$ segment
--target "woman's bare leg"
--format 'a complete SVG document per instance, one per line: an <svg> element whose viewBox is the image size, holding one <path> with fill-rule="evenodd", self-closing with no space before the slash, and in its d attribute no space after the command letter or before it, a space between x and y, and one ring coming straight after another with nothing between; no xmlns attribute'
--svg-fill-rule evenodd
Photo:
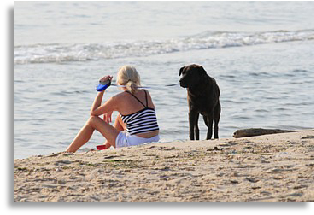
<svg viewBox="0 0 314 215"><path fill-rule="evenodd" d="M67 152L74 152L76 151L87 142L88 142L92 135L95 129L91 127L91 126L86 123L81 129L77 135L67 149Z"/></svg>
<svg viewBox="0 0 314 215"><path fill-rule="evenodd" d="M109 144L115 147L115 140L119 133L119 131L115 129L115 128L104 121L100 118L96 116L93 116L89 118L89 119L83 127L79 132L77 136L75 137L73 141L67 149L67 152L74 152L76 151L87 142L89 141L94 131L95 130L99 131L107 140Z"/></svg>
<svg viewBox="0 0 314 215"><path fill-rule="evenodd" d="M124 131L126 130L126 126L123 122L120 116L120 114L119 114L116 119L114 123L114 128L119 131Z"/></svg>
<svg viewBox="0 0 314 215"><path fill-rule="evenodd" d="M122 120L120 116L120 114L119 114L116 119L114 123L114 127L116 130L120 132L120 131L124 131L126 126L125 125ZM103 144L106 145L106 148L110 148L110 147L115 145L115 143L113 144L114 143L109 143L108 140Z"/></svg>

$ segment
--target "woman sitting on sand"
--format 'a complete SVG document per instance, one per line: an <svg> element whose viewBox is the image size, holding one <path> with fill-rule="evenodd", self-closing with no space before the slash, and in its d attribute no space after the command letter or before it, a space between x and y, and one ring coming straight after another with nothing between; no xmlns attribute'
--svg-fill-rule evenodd
<svg viewBox="0 0 314 215"><path fill-rule="evenodd" d="M137 88L140 86L140 77L136 69L131 66L122 66L117 75L117 84L126 86L121 88L124 91L108 99L109 100L102 105L102 98L105 90L98 93L91 107L91 116L67 149L67 152L75 152L82 146L89 141L92 135L95 130L99 131L107 140L105 144L105 148L109 148L111 146L118 148L139 145L144 143L159 142L159 129L155 112L155 106L147 90L141 90ZM118 111L119 113L115 121L113 126L109 124L113 111ZM100 81L112 80L111 76L105 76ZM104 118L102 119L98 116L104 114Z"/></svg>

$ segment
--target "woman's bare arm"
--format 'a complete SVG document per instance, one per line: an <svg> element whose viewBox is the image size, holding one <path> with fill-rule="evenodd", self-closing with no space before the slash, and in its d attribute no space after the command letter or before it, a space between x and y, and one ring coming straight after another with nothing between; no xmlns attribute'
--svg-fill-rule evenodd
<svg viewBox="0 0 314 215"><path fill-rule="evenodd" d="M92 105L91 110L91 115L95 115L94 111L98 109L97 108L101 106L102 102L102 98L104 93L104 91L101 91L100 93L99 91ZM102 114L97 114L100 115Z"/></svg>

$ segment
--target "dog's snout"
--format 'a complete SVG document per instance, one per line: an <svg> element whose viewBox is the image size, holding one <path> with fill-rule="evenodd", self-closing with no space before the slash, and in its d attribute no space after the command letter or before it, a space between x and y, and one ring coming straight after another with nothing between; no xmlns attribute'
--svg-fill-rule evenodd
<svg viewBox="0 0 314 215"><path fill-rule="evenodd" d="M188 87L187 86L185 82L184 79L181 78L179 81L180 86L186 88L184 87Z"/></svg>

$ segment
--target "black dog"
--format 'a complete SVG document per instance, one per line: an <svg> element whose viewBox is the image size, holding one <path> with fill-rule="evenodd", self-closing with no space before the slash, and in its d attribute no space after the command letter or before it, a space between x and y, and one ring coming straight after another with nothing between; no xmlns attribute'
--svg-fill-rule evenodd
<svg viewBox="0 0 314 215"><path fill-rule="evenodd" d="M214 138L219 138L218 133L218 124L220 120L220 115L221 109L219 97L220 97L220 90L214 78L209 77L207 73L202 66L197 65L193 64L193 65L181 67L179 71L179 77L182 73L182 78L179 80L180 86L187 89L187 97L189 108L189 116L190 136L190 140L195 140L193 139L199 140L199 133L198 122L199 114L202 114L205 123L208 127L207 138L205 139L211 139L212 135L213 125L214 122Z"/></svg>

